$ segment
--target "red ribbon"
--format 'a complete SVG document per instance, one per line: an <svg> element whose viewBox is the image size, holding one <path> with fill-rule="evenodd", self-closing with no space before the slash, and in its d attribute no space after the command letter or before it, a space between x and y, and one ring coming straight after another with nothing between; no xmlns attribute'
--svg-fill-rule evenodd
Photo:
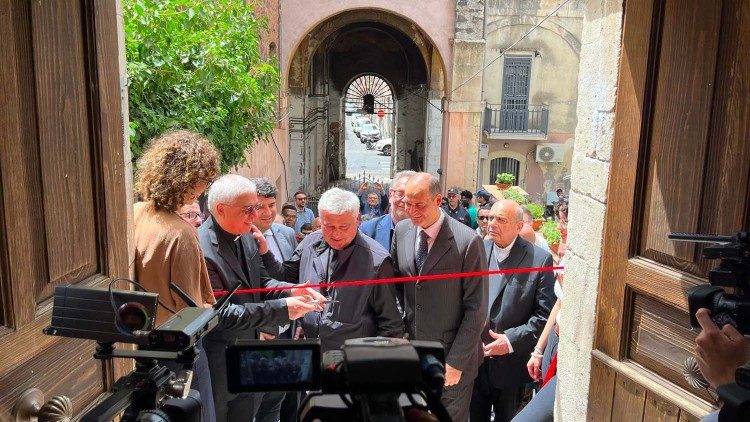
<svg viewBox="0 0 750 422"><path fill-rule="evenodd" d="M454 278L472 277L488 275L538 272L560 270L565 268L561 266L551 266L547 267L540 267L494 270L456 273L413 276L386 278L373 280L374 279L335 282L329 283L307 284L303 287L318 288L334 288L369 285L386 284L404 283L412 281L417 281L421 282L434 280ZM263 288L243 289L239 289L234 293L239 294L265 293L276 291L290 290L300 287L300 285L294 285L290 286L286 286ZM222 296L228 293L225 289L224 291L214 291L214 296Z"/></svg>

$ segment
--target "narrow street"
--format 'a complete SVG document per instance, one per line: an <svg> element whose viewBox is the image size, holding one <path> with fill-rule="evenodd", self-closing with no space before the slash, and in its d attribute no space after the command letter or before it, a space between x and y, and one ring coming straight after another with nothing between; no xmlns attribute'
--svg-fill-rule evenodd
<svg viewBox="0 0 750 422"><path fill-rule="evenodd" d="M363 173L376 179L380 179L384 181L390 181L391 156L386 156L382 152L374 150L368 150L365 143L361 142L354 132L351 122L353 116L346 116L345 123L345 145L346 167L346 175L348 179L360 179Z"/></svg>

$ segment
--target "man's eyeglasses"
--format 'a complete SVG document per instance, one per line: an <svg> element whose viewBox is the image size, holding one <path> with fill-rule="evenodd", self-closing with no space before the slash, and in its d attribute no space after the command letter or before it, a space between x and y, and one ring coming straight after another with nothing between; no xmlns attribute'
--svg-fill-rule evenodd
<svg viewBox="0 0 750 422"><path fill-rule="evenodd" d="M447 197L450 198L454 198L458 196L455 194L448 194Z"/></svg>
<svg viewBox="0 0 750 422"><path fill-rule="evenodd" d="M192 220L198 218L200 215L200 213L196 212L187 212L185 213L179 213L179 214L183 219Z"/></svg>
<svg viewBox="0 0 750 422"><path fill-rule="evenodd" d="M401 190L399 190L389 189L389 192L394 198L399 199L403 198L405 195L405 191Z"/></svg>
<svg viewBox="0 0 750 422"><path fill-rule="evenodd" d="M488 216L478 216L477 219L478 220L482 221L487 220L491 217Z"/></svg>
<svg viewBox="0 0 750 422"><path fill-rule="evenodd" d="M255 205L241 206L237 206L225 204L226 205L231 207L240 208L244 214L249 215L250 215L255 212L259 212L263 207L264 206L260 203L256 203Z"/></svg>

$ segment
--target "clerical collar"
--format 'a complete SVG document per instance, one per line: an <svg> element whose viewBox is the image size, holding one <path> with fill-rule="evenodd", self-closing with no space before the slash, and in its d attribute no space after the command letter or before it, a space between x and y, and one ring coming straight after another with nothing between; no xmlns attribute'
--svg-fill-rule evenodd
<svg viewBox="0 0 750 422"><path fill-rule="evenodd" d="M517 235L510 244L505 247L501 247L495 243L494 247L495 258L497 259L498 263L502 263L505 259L507 259L518 237Z"/></svg>
<svg viewBox="0 0 750 422"><path fill-rule="evenodd" d="M238 241L241 236L242 235L235 235L228 232L222 228L220 224L216 221L214 221L217 228L217 231L220 236L231 243L231 242L235 242Z"/></svg>

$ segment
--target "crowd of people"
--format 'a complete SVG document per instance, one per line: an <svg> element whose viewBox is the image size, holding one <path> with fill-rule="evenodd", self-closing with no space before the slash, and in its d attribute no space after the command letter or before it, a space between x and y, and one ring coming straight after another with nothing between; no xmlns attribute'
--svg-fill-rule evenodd
<svg viewBox="0 0 750 422"><path fill-rule="evenodd" d="M231 297L242 323L223 324L203 338L193 384L203 396L205 421L295 421L300 395L280 392L231 394L227 389L225 347L246 339L319 338L322 351L338 349L347 339L376 336L397 337L441 342L445 350L445 385L441 401L454 421L552 420L550 397L554 400L554 349L557 329L554 316L560 307L562 276L549 271L462 276L487 270L550 267L558 259L530 227L530 213L512 200L494 198L484 190L473 193L453 186L443 197L439 179L429 173L397 172L389 186L363 184L357 193L335 188L322 193L315 212L308 207L308 195L301 190L292 196L293 203L279 204L277 187L266 178L250 179L237 175L219 175L219 153L202 135L176 130L153 141L138 162L135 185L141 201L134 206L136 279L150 291L157 292L166 306L158 308L157 324L187 304L168 288L173 281L202 307L215 303L214 292L227 291L239 283L248 288L287 287L268 294L241 294ZM340 281L455 273L446 280L336 288ZM546 386L518 416L522 400L535 381L544 381ZM554 208L561 225L567 225L567 202L561 198ZM331 285L324 288L309 288L307 283ZM197 202L203 196L205 204L203 211Z"/></svg>

